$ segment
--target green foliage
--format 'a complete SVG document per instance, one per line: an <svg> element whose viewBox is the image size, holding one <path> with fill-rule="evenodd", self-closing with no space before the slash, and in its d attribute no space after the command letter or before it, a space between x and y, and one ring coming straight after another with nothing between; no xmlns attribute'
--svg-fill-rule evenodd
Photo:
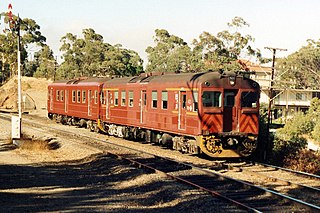
<svg viewBox="0 0 320 213"><path fill-rule="evenodd" d="M50 79L50 78L53 79L55 74L56 63L57 63L55 59L54 58L52 50L46 45L44 45L40 51L35 54L36 70L34 74L33 75L34 77L38 77Z"/></svg>
<svg viewBox="0 0 320 213"><path fill-rule="evenodd" d="M152 46L147 47L146 51L148 54L148 63L146 69L147 72L152 72L156 71L165 72L189 71L187 66L182 66L183 63L190 64L189 59L191 55L190 47L180 38L174 35L170 35L168 31L163 29L156 29L155 32L156 34L154 38L154 42L156 43L156 47L150 47Z"/></svg>
<svg viewBox="0 0 320 213"><path fill-rule="evenodd" d="M293 138L296 138L304 134L308 134L312 132L313 129L315 124L314 123L311 119L309 115L306 115L302 112L297 112L292 119L288 121L284 127L284 128L278 130L277 133L277 137L282 139L285 140L289 140Z"/></svg>
<svg viewBox="0 0 320 213"><path fill-rule="evenodd" d="M320 122L317 122L312 132L312 135L311 135L313 139L317 141L319 144L320 145L319 141L320 143Z"/></svg>
<svg viewBox="0 0 320 213"><path fill-rule="evenodd" d="M171 34L167 31L162 29L157 29L154 41L156 45L153 47L149 47L145 50L148 54L148 60L149 62L146 70L149 72L155 71L168 72L173 72L180 71L184 72L208 70L215 70L222 69L231 71L235 71L241 69L241 67L237 60L239 59L240 54L245 53L249 55L261 56L258 50L253 49L249 43L255 40L249 35L243 35L238 31L242 28L250 25L240 17L235 17L228 25L230 29L219 32L216 36L213 35L208 32L204 32L200 35L198 40L194 39L192 43L193 49L191 49L183 39Z"/></svg>
<svg viewBox="0 0 320 213"><path fill-rule="evenodd" d="M27 18L23 19L19 19L17 16L13 15L14 24L9 24L9 20L8 17L5 17L4 22L6 24L6 28L0 36L0 51L1 59L0 57L1 65L1 74L0 76L2 81L3 81L17 73L17 66L18 68L17 59L17 43L18 29L18 24L20 24L21 45L20 47L22 68L28 68L33 67L26 65L28 53L27 55L27 49L31 43L37 46L43 46L46 39L40 32L40 27L34 20Z"/></svg>
<svg viewBox="0 0 320 213"><path fill-rule="evenodd" d="M60 50L64 52L63 57L64 61L58 69L57 72L57 78L70 79L75 77L100 75L101 76L111 75L130 76L139 74L142 70L142 60L136 52L122 48L122 46L118 44L113 46L110 44L103 42L103 37L95 32L93 29L83 29L83 38L79 38L75 35L68 33L61 38L62 45Z"/></svg>

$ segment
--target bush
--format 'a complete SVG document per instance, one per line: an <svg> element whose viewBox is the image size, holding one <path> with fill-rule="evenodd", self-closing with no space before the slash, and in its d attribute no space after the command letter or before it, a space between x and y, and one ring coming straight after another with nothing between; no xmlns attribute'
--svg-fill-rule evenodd
<svg viewBox="0 0 320 213"><path fill-rule="evenodd" d="M314 127L315 123L312 121L311 116L307 115L306 115L302 112L298 112L294 115L293 119L289 120L284 127L284 129L283 131L290 137L292 137L303 134L307 134L311 133Z"/></svg>
<svg viewBox="0 0 320 213"><path fill-rule="evenodd" d="M306 150L302 150L298 152L293 154L289 154L285 160L284 158L284 166L291 169L311 173L313 174L320 175L320 154L318 154L312 151Z"/></svg>
<svg viewBox="0 0 320 213"><path fill-rule="evenodd" d="M315 126L313 131L312 132L312 138L318 142L320 142L320 122L318 122Z"/></svg>
<svg viewBox="0 0 320 213"><path fill-rule="evenodd" d="M294 154L298 153L305 148L307 144L307 140L306 139L302 137L298 137L294 136L289 140L285 140L282 138L277 137L277 134L273 142L272 156L271 161L271 162L280 166L283 166L286 158L291 155Z"/></svg>

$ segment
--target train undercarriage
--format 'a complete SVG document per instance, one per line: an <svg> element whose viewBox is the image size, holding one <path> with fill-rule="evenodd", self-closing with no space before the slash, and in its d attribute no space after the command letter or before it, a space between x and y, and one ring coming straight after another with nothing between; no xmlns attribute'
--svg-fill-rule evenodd
<svg viewBox="0 0 320 213"><path fill-rule="evenodd" d="M254 152L257 147L257 137L243 134L234 134L230 133L201 136L183 136L165 132L136 127L119 125L96 121L56 114L48 114L49 118L59 123L87 128L91 131L104 133L113 136L136 141L141 141L147 143L152 143L170 148L184 153L195 154L204 154L207 156L214 158L231 158L248 157Z"/></svg>

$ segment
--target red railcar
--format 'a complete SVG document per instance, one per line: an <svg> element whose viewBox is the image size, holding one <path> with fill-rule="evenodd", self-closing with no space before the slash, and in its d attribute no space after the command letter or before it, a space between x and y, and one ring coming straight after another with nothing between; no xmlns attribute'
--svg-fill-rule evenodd
<svg viewBox="0 0 320 213"><path fill-rule="evenodd" d="M49 87L48 113L51 117L55 116L63 121L75 120L78 125L86 123L92 129L101 130L111 135L132 139L141 139L147 142L157 143L170 146L174 149L190 153L198 153L202 152L211 157L237 157L248 156L256 149L259 124L259 103L260 87L256 82L238 73L210 72L198 73L151 75L144 74L140 76L98 80L92 79L76 83L58 82ZM49 103L60 95L54 91L68 90L70 95L73 91L90 91L88 90L99 92L100 98L99 102L96 94L92 98L97 105L90 117L87 103L69 102L64 105L73 104L79 108L67 112L63 110L63 105ZM76 101L78 97L76 92Z"/></svg>
<svg viewBox="0 0 320 213"><path fill-rule="evenodd" d="M104 99L101 109L101 119L104 129L110 134L130 138L140 138L150 142L166 144L172 144L173 148L191 153L198 153L200 150L211 157L237 157L250 155L256 149L259 123L259 99L260 89L257 83L243 76L232 73L204 72L200 73L154 75L115 79L108 80L103 87L103 95Z"/></svg>
<svg viewBox="0 0 320 213"><path fill-rule="evenodd" d="M53 118L60 122L70 124L83 126L87 126L91 129L97 129L97 125L95 121L99 120L100 112L100 98L99 94L101 93L103 82L108 79L102 78L92 78L90 79L78 79L66 81L56 81L48 85L48 101L47 105L48 111L48 117Z"/></svg>

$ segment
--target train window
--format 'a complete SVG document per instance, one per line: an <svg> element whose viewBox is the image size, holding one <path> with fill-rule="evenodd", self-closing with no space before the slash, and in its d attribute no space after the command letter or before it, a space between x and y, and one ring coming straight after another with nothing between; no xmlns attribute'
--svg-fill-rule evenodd
<svg viewBox="0 0 320 213"><path fill-rule="evenodd" d="M193 110L194 112L198 111L198 92L197 91L193 91Z"/></svg>
<svg viewBox="0 0 320 213"><path fill-rule="evenodd" d="M152 91L152 108L157 108L157 91Z"/></svg>
<svg viewBox="0 0 320 213"><path fill-rule="evenodd" d="M94 92L94 104L97 104L98 102L98 92L96 89Z"/></svg>
<svg viewBox="0 0 320 213"><path fill-rule="evenodd" d="M162 91L162 109L167 109L168 107L168 92L166 91Z"/></svg>
<svg viewBox="0 0 320 213"><path fill-rule="evenodd" d="M74 90L72 90L72 102L76 102L76 91Z"/></svg>
<svg viewBox="0 0 320 213"><path fill-rule="evenodd" d="M258 93L256 92L242 92L241 97L241 106L244 107L257 108L258 102Z"/></svg>
<svg viewBox="0 0 320 213"><path fill-rule="evenodd" d="M121 106L125 106L126 104L126 91L121 91Z"/></svg>
<svg viewBox="0 0 320 213"><path fill-rule="evenodd" d="M186 94L183 94L182 97L182 108L185 109L186 109Z"/></svg>
<svg viewBox="0 0 320 213"><path fill-rule="evenodd" d="M82 103L86 103L86 91L84 90L82 90Z"/></svg>
<svg viewBox="0 0 320 213"><path fill-rule="evenodd" d="M80 103L81 99L81 91L79 90L77 90L77 103Z"/></svg>
<svg viewBox="0 0 320 213"><path fill-rule="evenodd" d="M142 91L143 95L143 105L146 106L147 104L147 95L146 90L144 90Z"/></svg>
<svg viewBox="0 0 320 213"><path fill-rule="evenodd" d="M233 107L235 103L235 93L233 92L225 92L224 97L224 106L227 107Z"/></svg>
<svg viewBox="0 0 320 213"><path fill-rule="evenodd" d="M105 104L104 92L102 91L101 90L100 97L100 102L101 104Z"/></svg>
<svg viewBox="0 0 320 213"><path fill-rule="evenodd" d="M134 95L133 91L129 91L129 107L133 107L133 95L134 97L133 93Z"/></svg>
<svg viewBox="0 0 320 213"><path fill-rule="evenodd" d="M58 89L56 92L56 101L59 101L60 99L60 91Z"/></svg>
<svg viewBox="0 0 320 213"><path fill-rule="evenodd" d="M115 91L114 94L114 105L117 106L118 106L118 91Z"/></svg>
<svg viewBox="0 0 320 213"><path fill-rule="evenodd" d="M60 95L60 100L63 101L64 101L64 92L65 91L61 90Z"/></svg>
<svg viewBox="0 0 320 213"><path fill-rule="evenodd" d="M202 94L202 101L203 107L221 107L222 100L221 96L221 92L215 91L204 91Z"/></svg>

